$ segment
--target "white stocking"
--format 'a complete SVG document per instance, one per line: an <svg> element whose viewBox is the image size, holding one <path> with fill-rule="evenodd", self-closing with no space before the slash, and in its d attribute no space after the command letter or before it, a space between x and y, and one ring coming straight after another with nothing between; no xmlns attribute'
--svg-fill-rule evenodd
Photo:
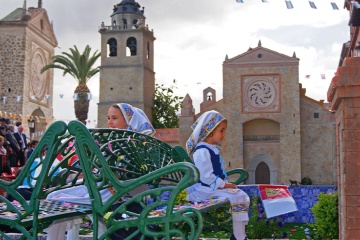
<svg viewBox="0 0 360 240"><path fill-rule="evenodd" d="M237 240L244 240L246 236L245 227L246 222L244 221L234 221L233 219L233 229L234 235Z"/></svg>
<svg viewBox="0 0 360 240"><path fill-rule="evenodd" d="M59 220L61 221L54 221L47 230L47 240L64 240L65 236L66 226L67 225L66 222Z"/></svg>
<svg viewBox="0 0 360 240"><path fill-rule="evenodd" d="M80 239L79 234L80 228L80 224L75 224L74 223L73 228L67 230L67 240L78 240Z"/></svg>

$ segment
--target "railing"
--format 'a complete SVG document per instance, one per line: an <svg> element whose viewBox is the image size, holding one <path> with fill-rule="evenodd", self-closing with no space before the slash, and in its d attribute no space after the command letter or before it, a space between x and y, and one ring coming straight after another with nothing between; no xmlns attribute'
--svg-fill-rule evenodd
<svg viewBox="0 0 360 240"><path fill-rule="evenodd" d="M126 30L137 29L141 26L137 26L134 24L121 24L119 25L113 25L109 26L101 25L99 28L102 30ZM148 30L149 30L148 26L147 25L144 27Z"/></svg>
<svg viewBox="0 0 360 240"><path fill-rule="evenodd" d="M276 140L280 140L280 135L244 135L243 137L243 141L265 141Z"/></svg>

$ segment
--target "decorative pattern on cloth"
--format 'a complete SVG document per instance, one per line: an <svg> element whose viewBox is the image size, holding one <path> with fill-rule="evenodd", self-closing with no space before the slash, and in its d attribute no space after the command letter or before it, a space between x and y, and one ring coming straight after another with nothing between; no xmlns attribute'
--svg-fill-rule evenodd
<svg viewBox="0 0 360 240"><path fill-rule="evenodd" d="M249 209L248 208L248 204L244 202L240 202L242 203L231 204L231 208L232 214L242 214L246 213L247 214Z"/></svg>
<svg viewBox="0 0 360 240"><path fill-rule="evenodd" d="M201 141L202 141L219 125L222 121L226 120L226 118L218 112L213 110L212 111L208 111L202 114L198 119L192 126L193 132L186 143L186 149L189 155L193 153L195 150L196 145Z"/></svg>
<svg viewBox="0 0 360 240"><path fill-rule="evenodd" d="M127 129L128 130L152 136L155 134L155 129L154 129L146 115L141 109L137 108L125 103L121 103L117 104L121 111L128 126Z"/></svg>

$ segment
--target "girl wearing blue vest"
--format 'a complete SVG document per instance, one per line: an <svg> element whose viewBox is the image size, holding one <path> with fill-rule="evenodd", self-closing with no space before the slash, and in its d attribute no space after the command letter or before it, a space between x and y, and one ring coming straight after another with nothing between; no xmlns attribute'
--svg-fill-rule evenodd
<svg viewBox="0 0 360 240"><path fill-rule="evenodd" d="M200 178L199 182L186 189L188 193L187 200L195 202L200 202L215 197L221 198L230 200L233 224L233 235L231 236L231 240L242 240L246 239L245 226L249 220L248 211L250 200L247 194L236 187L236 185L229 182L226 175L226 171L223 160L221 156L219 147L226 134L227 124L227 120L218 111L209 111L202 114L192 126L193 132L186 144L186 148L189 155L193 154L194 162L200 173Z"/></svg>

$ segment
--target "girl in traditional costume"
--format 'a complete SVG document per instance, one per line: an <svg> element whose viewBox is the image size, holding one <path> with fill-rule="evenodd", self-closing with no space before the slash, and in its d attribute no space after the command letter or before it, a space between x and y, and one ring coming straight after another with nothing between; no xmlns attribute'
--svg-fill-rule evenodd
<svg viewBox="0 0 360 240"><path fill-rule="evenodd" d="M155 134L155 130L144 112L140 109L125 103L120 103L110 107L108 111L108 127L133 131L152 136ZM83 218L76 217L55 221L47 230L47 240L64 240L66 230L67 232L67 239L75 240L79 239L79 229ZM83 186L78 186L56 191L48 195L47 199L61 201L84 204L91 204L91 200L88 193L86 186L82 185ZM109 189L103 189L101 192L103 202L105 202L113 195ZM107 230L104 224L99 222L99 234Z"/></svg>
<svg viewBox="0 0 360 240"><path fill-rule="evenodd" d="M194 202L200 202L215 197L229 200L231 204L231 208L233 224L233 234L230 240L242 240L246 239L245 226L249 220L248 211L250 200L247 194L228 181L224 162L221 156L219 146L221 146L222 141L226 134L227 124L227 120L218 111L209 111L202 114L192 126L193 132L186 144L186 148L189 155L193 154L194 162L200 173L200 178L199 182L186 189L188 193L187 200Z"/></svg>

